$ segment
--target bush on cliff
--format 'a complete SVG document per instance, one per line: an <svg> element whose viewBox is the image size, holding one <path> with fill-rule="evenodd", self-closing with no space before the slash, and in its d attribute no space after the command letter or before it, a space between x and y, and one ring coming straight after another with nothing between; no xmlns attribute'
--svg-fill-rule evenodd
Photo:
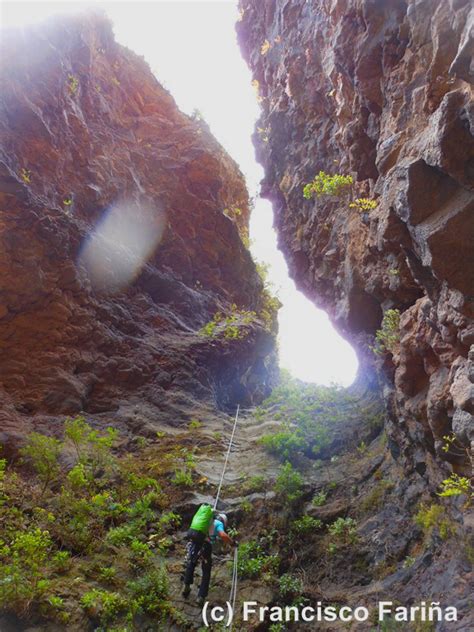
<svg viewBox="0 0 474 632"><path fill-rule="evenodd" d="M314 194L316 197L325 196L339 196L353 184L353 178L349 175L338 174L330 175L323 171L320 171L311 182L305 185L303 189L303 195L306 199L310 199Z"/></svg>
<svg viewBox="0 0 474 632"><path fill-rule="evenodd" d="M109 626L127 622L129 630L135 629L135 619L145 615L175 619L178 615L167 599L167 583L161 555L170 543L168 535L180 523L180 516L163 510L168 501L158 480L150 475L153 463L149 456L140 463L139 456L129 455L123 458L113 452L117 434L113 429L97 432L81 417L66 421L63 439L55 439L36 433L28 436L22 458L35 472L34 476L26 477L8 467L5 459L0 460L0 608L26 618L38 615L79 629L84 624L84 612L96 624ZM193 455L181 449L170 454L170 468L180 457L189 464ZM63 464L70 460L72 447L76 462L67 466ZM163 485L170 486L168 471L163 477ZM166 460L160 450L161 463Z"/></svg>
<svg viewBox="0 0 474 632"><path fill-rule="evenodd" d="M264 402L256 413L256 417L261 418L265 416L279 420L282 424L282 429L276 432L264 435L260 441L264 447L282 461L295 462L300 453L313 458L329 446L339 424L346 424L354 414L360 416L362 412L356 399L348 394L345 390L337 386L326 387L313 384L306 384L294 379L282 370L280 384Z"/></svg>
<svg viewBox="0 0 474 632"><path fill-rule="evenodd" d="M303 486L304 480L302 475L298 471L294 469L290 462L287 462L281 467L275 483L275 492L278 494L285 504L290 506L298 501L303 494Z"/></svg>
<svg viewBox="0 0 474 632"><path fill-rule="evenodd" d="M380 329L377 330L375 336L375 345L370 348L377 355L381 355L388 352L393 353L396 351L400 338L400 311L397 309L389 309L384 314Z"/></svg>
<svg viewBox="0 0 474 632"><path fill-rule="evenodd" d="M213 338L222 337L229 340L245 338L249 332L249 326L257 317L256 312L252 311L239 310L235 304L232 304L230 315L225 315L220 312L216 312L211 320L200 329L199 335L205 338Z"/></svg>

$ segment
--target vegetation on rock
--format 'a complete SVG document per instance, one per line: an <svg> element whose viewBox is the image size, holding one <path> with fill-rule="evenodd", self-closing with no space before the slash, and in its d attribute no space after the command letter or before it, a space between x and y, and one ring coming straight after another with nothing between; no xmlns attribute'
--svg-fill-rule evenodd
<svg viewBox="0 0 474 632"><path fill-rule="evenodd" d="M397 309L389 309L384 313L380 329L377 330L375 336L375 345L370 349L377 355L381 355L388 352L393 353L395 352L399 342L400 337L400 333L399 329L400 325L400 311Z"/></svg>
<svg viewBox="0 0 474 632"><path fill-rule="evenodd" d="M0 461L0 608L24 617L40 614L46 619L76 626L85 615L98 625L107 626L121 622L132 630L138 618L151 616L155 619L180 617L168 599L168 583L163 559L170 542L167 535L179 525L181 518L167 509L170 501L164 487L172 488L167 475L160 483L152 462L141 461L141 455L118 456L114 447L119 439L117 431L109 428L102 432L93 429L82 416L65 421L63 440L35 433L30 434L22 451L24 467L34 470L34 479L9 467L5 459ZM159 472L169 471L178 458L174 448L167 460L161 452ZM72 453L76 462L66 467L64 456ZM83 612L77 609L79 603Z"/></svg>
<svg viewBox="0 0 474 632"><path fill-rule="evenodd" d="M349 175L337 174L331 175L323 171L320 171L311 182L305 185L303 189L303 194L304 198L309 199L314 195L317 197L324 196L339 196L349 188L353 183L353 178Z"/></svg>

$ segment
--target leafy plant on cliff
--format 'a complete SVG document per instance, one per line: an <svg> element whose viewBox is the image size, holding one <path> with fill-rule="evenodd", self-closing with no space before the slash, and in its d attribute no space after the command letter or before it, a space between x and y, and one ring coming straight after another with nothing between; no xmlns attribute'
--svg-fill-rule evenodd
<svg viewBox="0 0 474 632"><path fill-rule="evenodd" d="M291 532L295 534L300 535L307 534L319 530L323 525L322 521L311 516L307 515L304 515L299 518L293 521L290 528Z"/></svg>
<svg viewBox="0 0 474 632"><path fill-rule="evenodd" d="M29 184L31 181L31 171L25 168L22 168L20 172L20 177L22 181L26 184Z"/></svg>
<svg viewBox="0 0 474 632"><path fill-rule="evenodd" d="M353 178L349 175L337 174L331 175L321 170L315 177L313 181L305 185L303 189L303 197L309 200L313 195L317 197L326 196L339 196L349 188L350 188L353 183Z"/></svg>
<svg viewBox="0 0 474 632"><path fill-rule="evenodd" d="M276 480L274 489L286 505L291 505L298 501L303 494L303 486L304 480L302 475L295 469L293 467L290 462L286 462L280 469L279 473Z"/></svg>
<svg viewBox="0 0 474 632"><path fill-rule="evenodd" d="M135 619L147 615L159 620L166 616L174 620L178 616L167 599L165 570L161 570L161 556L170 544L169 533L180 523L180 517L172 512L162 510L167 500L157 480L149 475L153 461L148 457L142 461L132 454L121 458L112 451L117 434L111 431L97 432L82 417L66 420L63 441L34 433L27 438L24 454L35 474L27 478L7 467L5 459L0 459L0 609L27 617L29 612L40 612L45 619L66 623L76 612L77 588L81 589L83 607L95 625L99 624L113 630L119 623L131 630L142 629ZM194 453L184 448L173 451L173 465L180 459L185 467L193 469ZM76 462L67 468L58 457L62 450L67 451L69 460L73 449ZM167 471L163 476L163 485L172 486ZM157 447L142 446L148 454ZM114 567L109 566L112 556L115 562Z"/></svg>
<svg viewBox="0 0 474 632"><path fill-rule="evenodd" d="M283 461L293 461L307 446L307 442L300 431L283 430L283 431L262 436L259 442L263 447Z"/></svg>
<svg viewBox="0 0 474 632"><path fill-rule="evenodd" d="M52 542L49 531L36 527L23 532L14 534L10 542L0 539L0 607L4 608L13 609L22 614L27 614L33 601L42 597L49 587L51 571L48 567L48 559L52 546Z"/></svg>
<svg viewBox="0 0 474 632"><path fill-rule="evenodd" d="M262 320L267 331L272 332L274 328L278 311L282 305L280 301L276 295L274 295L274 289L268 278L269 264L261 262L256 262L256 269L263 283L264 287L262 294L262 300L260 309L258 314L260 319Z"/></svg>
<svg viewBox="0 0 474 632"><path fill-rule="evenodd" d="M470 447L463 445L456 435L452 432L451 434L443 436L444 444L442 450L449 455L456 457L461 457L467 459L472 463L473 457L472 451Z"/></svg>
<svg viewBox="0 0 474 632"><path fill-rule="evenodd" d="M357 198L349 203L349 208L354 208L361 212L368 212L377 208L378 204L376 200L368 198Z"/></svg>
<svg viewBox="0 0 474 632"><path fill-rule="evenodd" d="M301 595L303 591L303 583L301 579L289 573L284 573L279 579L279 590L280 596L286 599L290 598L294 599Z"/></svg>
<svg viewBox="0 0 474 632"><path fill-rule="evenodd" d="M34 432L29 435L25 446L20 451L21 455L30 463L40 479L43 483L43 488L41 493L43 494L49 483L57 477L60 471L59 460L58 462L62 447L62 442L54 438L38 433Z"/></svg>
<svg viewBox="0 0 474 632"><path fill-rule="evenodd" d="M460 476L453 472L448 478L442 481L441 486L442 491L437 494L441 497L449 497L461 495L467 495L470 499L473 495L471 481L466 477Z"/></svg>
<svg viewBox="0 0 474 632"><path fill-rule="evenodd" d="M329 553L334 553L339 549L356 543L358 538L357 533L357 525L354 519L350 518L344 518L340 517L327 527L330 538L330 543L328 549Z"/></svg>
<svg viewBox="0 0 474 632"><path fill-rule="evenodd" d="M223 214L230 219L234 221L239 217L242 215L242 210L234 205L229 206L231 207L226 208L223 210Z"/></svg>
<svg viewBox="0 0 474 632"><path fill-rule="evenodd" d="M326 502L328 493L324 490L321 490L315 494L312 500L312 504L317 507L323 506Z"/></svg>
<svg viewBox="0 0 474 632"><path fill-rule="evenodd" d="M265 448L283 461L288 460L294 462L298 455L303 453L312 458L319 455L330 443L332 437L336 435L339 424L345 424L355 416L359 417L364 413L358 401L339 386L327 387L304 383L294 379L286 372L282 371L280 383L255 413L260 420L266 417L280 420L283 428L275 433L264 435L260 441Z"/></svg>
<svg viewBox="0 0 474 632"><path fill-rule="evenodd" d="M446 512L443 506L436 504L428 505L422 505L415 516L415 522L425 533L425 535L431 535L434 529L438 530L441 538L446 539L455 533L455 527L452 521L446 516Z"/></svg>
<svg viewBox="0 0 474 632"><path fill-rule="evenodd" d="M68 74L67 86L69 91L71 95L75 95L77 92L79 85L79 81L77 77L72 74Z"/></svg>
<svg viewBox="0 0 474 632"><path fill-rule="evenodd" d="M207 338L223 337L230 340L235 339L241 339L246 337L249 332L248 327L257 317L256 311L239 310L235 304L232 304L230 315L225 315L220 312L215 313L212 320L205 324L199 332L200 336Z"/></svg>
<svg viewBox="0 0 474 632"><path fill-rule="evenodd" d="M388 352L394 353L398 345L400 338L400 332L399 328L400 324L400 311L397 309L389 309L384 313L380 329L377 330L375 336L375 344L370 349L377 355L382 355Z"/></svg>
<svg viewBox="0 0 474 632"><path fill-rule="evenodd" d="M265 550L261 543L256 540L251 540L243 543L239 546L238 569L239 578L254 578L259 576L265 571L272 573L276 571L279 563L279 558L274 555L269 555Z"/></svg>

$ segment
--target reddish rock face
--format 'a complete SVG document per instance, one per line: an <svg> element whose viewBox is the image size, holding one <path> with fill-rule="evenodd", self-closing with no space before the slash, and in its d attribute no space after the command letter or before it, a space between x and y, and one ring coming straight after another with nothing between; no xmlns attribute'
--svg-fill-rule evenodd
<svg viewBox="0 0 474 632"><path fill-rule="evenodd" d="M228 407L261 399L267 392L274 369L274 338L258 320L251 324L246 340L217 342L204 339L196 333L218 310L228 312L232 303L245 310L258 310L262 300L262 283L239 235L248 227L248 196L242 174L204 124L181 113L169 94L157 81L144 61L114 41L110 25L101 15L54 20L40 26L6 33L2 41L2 68L0 182L0 345L2 357L0 368L0 426L4 443L34 426L51 429L58 418L82 412L145 432L155 418L179 425L197 403ZM113 227L107 236L93 238L106 248L85 258L85 246L95 227L107 217Z"/></svg>
<svg viewBox="0 0 474 632"><path fill-rule="evenodd" d="M365 377L378 367L391 420L388 428L394 455L402 460L407 471L431 472L432 456L449 459L459 468L469 471L469 462L441 450L444 435L454 431L465 448L474 441L473 357L467 355L474 340L474 208L473 9L471 1L372 2L360 0L325 2L240 0L242 18L237 27L242 50L258 85L262 111L255 139L258 156L265 168L263 194L273 201L279 243L298 286L329 313L338 330L356 346ZM349 195L304 200L301 189L320 171L352 175L355 182ZM400 343L391 355L377 361L368 348L387 308L401 311ZM350 196L377 200L377 208L365 213L349 206Z"/></svg>

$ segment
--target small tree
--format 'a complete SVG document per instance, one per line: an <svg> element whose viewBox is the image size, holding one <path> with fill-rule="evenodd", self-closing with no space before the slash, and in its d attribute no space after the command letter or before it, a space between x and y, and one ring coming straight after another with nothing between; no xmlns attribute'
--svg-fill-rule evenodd
<svg viewBox="0 0 474 632"><path fill-rule="evenodd" d="M384 313L381 325L381 328L376 331L375 340L375 345L371 348L374 353L378 355L381 355L387 352L394 353L399 342L400 338L400 333L399 329L400 323L400 311L397 309L389 309Z"/></svg>
<svg viewBox="0 0 474 632"><path fill-rule="evenodd" d="M276 493L280 495L286 504L291 505L301 498L303 491L303 483L304 481L302 476L288 461L280 468L280 472L276 480L275 487Z"/></svg>
<svg viewBox="0 0 474 632"><path fill-rule="evenodd" d="M23 457L30 461L38 476L43 483L42 495L51 481L59 474L60 469L59 462L59 458L63 444L62 442L52 437L33 432L28 437L26 445L20 451Z"/></svg>
<svg viewBox="0 0 474 632"><path fill-rule="evenodd" d="M313 181L305 185L303 189L303 195L306 199L310 199L314 194L316 197L327 196L339 196L353 184L353 179L351 175L336 174L332 175L328 174L321 170L315 177Z"/></svg>

